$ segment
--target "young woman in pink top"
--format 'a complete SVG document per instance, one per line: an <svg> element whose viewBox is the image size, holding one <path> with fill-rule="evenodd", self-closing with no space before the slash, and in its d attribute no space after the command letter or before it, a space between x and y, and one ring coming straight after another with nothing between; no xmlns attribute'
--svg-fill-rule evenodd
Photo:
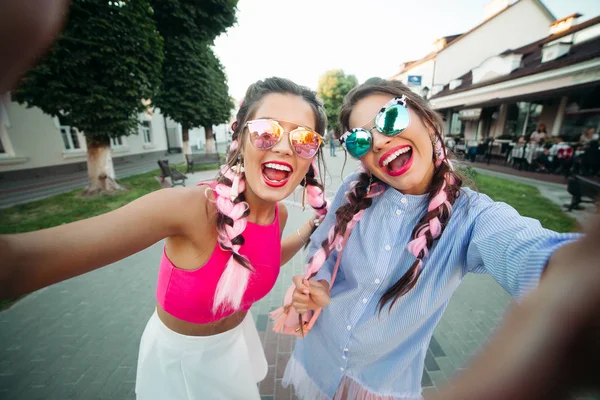
<svg viewBox="0 0 600 400"><path fill-rule="evenodd" d="M233 126L233 141L227 159L215 181L194 187L160 190L147 195L115 211L96 217L41 231L0 237L0 246L14 274L0 277L8 296L28 292L115 262L166 238L158 278L156 311L148 323L141 340L136 385L137 399L183 400L192 399L259 399L256 383L266 377L267 363L249 309L252 304L267 294L275 284L280 268L309 240L309 236L326 212L326 202L322 187L317 181L317 158L321 158L322 136L326 128L326 117L323 107L312 91L281 78L270 78L250 85ZM317 213L291 236L281 239L288 214L282 202L300 185L304 187L305 197ZM164 203L178 212L164 214Z"/></svg>

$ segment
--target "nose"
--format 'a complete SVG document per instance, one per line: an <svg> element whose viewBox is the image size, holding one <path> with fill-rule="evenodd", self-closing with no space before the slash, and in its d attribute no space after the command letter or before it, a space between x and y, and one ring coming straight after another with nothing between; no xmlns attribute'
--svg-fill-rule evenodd
<svg viewBox="0 0 600 400"><path fill-rule="evenodd" d="M373 129L371 132L372 136L372 140L373 150L374 153L378 153L382 149L384 148L391 142L392 138L381 133L376 129Z"/></svg>
<svg viewBox="0 0 600 400"><path fill-rule="evenodd" d="M271 150L281 155L287 155L291 156L293 155L293 151L290 145L289 133L285 132L283 136L279 141Z"/></svg>

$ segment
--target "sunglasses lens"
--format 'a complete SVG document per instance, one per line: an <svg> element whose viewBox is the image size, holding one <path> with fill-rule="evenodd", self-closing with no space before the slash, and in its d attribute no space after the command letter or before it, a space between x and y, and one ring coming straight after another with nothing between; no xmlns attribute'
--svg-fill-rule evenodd
<svg viewBox="0 0 600 400"><path fill-rule="evenodd" d="M259 150L266 150L275 146L283 133L283 131L274 121L268 120L256 120L248 123L248 127L252 144Z"/></svg>
<svg viewBox="0 0 600 400"><path fill-rule="evenodd" d="M312 158L317 152L321 143L320 136L318 133L311 130L300 127L301 128L296 129L290 133L291 140L293 148L297 155L303 158Z"/></svg>
<svg viewBox="0 0 600 400"><path fill-rule="evenodd" d="M409 126L410 119L408 110L403 106L399 104L396 104L379 113L375 121L377 129L384 134L389 136L398 134L405 130Z"/></svg>
<svg viewBox="0 0 600 400"><path fill-rule="evenodd" d="M370 150L371 146L372 138L371 134L367 131L363 129L353 129L351 134L347 137L345 142L345 146L347 150L352 157L359 158L363 156Z"/></svg>

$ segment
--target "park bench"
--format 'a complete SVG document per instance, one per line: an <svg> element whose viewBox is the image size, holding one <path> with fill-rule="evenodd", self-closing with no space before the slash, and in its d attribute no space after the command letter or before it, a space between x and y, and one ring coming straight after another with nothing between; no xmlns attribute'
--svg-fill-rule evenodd
<svg viewBox="0 0 600 400"><path fill-rule="evenodd" d="M161 171L160 179L162 184L168 176L171 180L171 185L174 186L178 184L185 186L185 181L187 177L175 168L169 166L168 160L158 160L158 164Z"/></svg>
<svg viewBox="0 0 600 400"><path fill-rule="evenodd" d="M567 207L569 211L579 208L579 204L582 202L588 202L593 203L597 201L600 195L600 179L592 177L584 177L580 175L576 175L576 176L569 178L567 189L572 196L571 204ZM589 200L582 200L582 196L591 199Z"/></svg>
<svg viewBox="0 0 600 400"><path fill-rule="evenodd" d="M194 173L194 166L206 164L217 164L217 167L220 163L220 157L219 153L192 153L190 154L185 154L185 158L187 163L187 169L186 173Z"/></svg>

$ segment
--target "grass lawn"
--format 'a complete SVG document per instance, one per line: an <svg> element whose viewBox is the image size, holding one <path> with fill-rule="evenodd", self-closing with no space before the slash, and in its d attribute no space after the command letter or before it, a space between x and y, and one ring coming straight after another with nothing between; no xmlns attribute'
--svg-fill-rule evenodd
<svg viewBox="0 0 600 400"><path fill-rule="evenodd" d="M544 227L559 232L571 232L576 230L577 226L577 221L568 215L557 205L540 194L538 189L529 185L489 176L482 174L475 174L474 178L478 191L486 194L496 201L504 202L515 208L521 215L533 218L539 220Z"/></svg>

